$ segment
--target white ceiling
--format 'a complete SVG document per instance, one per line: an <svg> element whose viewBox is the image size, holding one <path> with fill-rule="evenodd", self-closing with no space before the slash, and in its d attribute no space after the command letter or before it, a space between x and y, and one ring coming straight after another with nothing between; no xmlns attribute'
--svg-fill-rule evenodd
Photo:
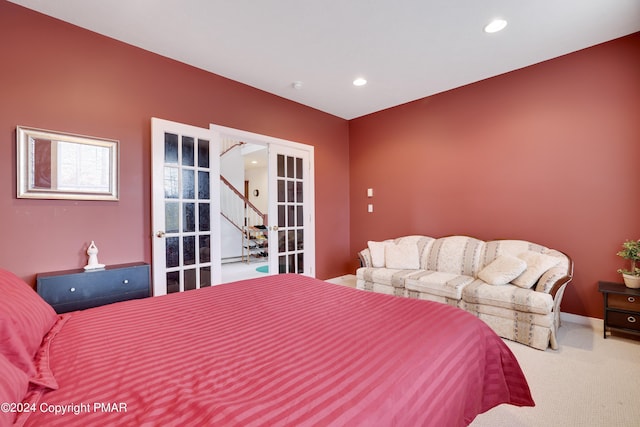
<svg viewBox="0 0 640 427"><path fill-rule="evenodd" d="M9 0L15 3L127 43L240 82L345 119L351 119L520 68L640 31L640 0L270 0ZM493 34L483 33L483 27L494 17L502 17L510 23L504 31ZM370 82L364 87L354 87L351 82L360 75ZM292 86L297 80L303 84L299 90Z"/></svg>

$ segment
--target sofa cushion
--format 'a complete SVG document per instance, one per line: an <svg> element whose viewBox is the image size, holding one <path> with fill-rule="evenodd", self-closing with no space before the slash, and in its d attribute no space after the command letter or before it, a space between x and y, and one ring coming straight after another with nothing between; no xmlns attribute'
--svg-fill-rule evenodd
<svg viewBox="0 0 640 427"><path fill-rule="evenodd" d="M404 290L406 291L406 297L411 298L417 299L437 302L457 307L461 301L460 300L446 297L435 295L431 293L421 292L408 290Z"/></svg>
<svg viewBox="0 0 640 427"><path fill-rule="evenodd" d="M518 257L526 262L527 266L523 274L512 281L513 284L522 288L531 288L545 272L559 264L560 260L555 257L531 251L528 251L518 255Z"/></svg>
<svg viewBox="0 0 640 427"><path fill-rule="evenodd" d="M499 336L518 342L543 351L551 344L552 348L556 348L555 341L553 337L553 312L547 315L543 315L505 309L501 313L499 308L493 306L483 305L466 305L463 301L461 308L472 313L489 325ZM473 309L478 307L480 311ZM491 310L496 308L498 312Z"/></svg>
<svg viewBox="0 0 640 427"><path fill-rule="evenodd" d="M478 273L478 277L487 283L493 285L503 285L508 283L522 274L528 266L525 261L519 258L508 255L500 255Z"/></svg>
<svg viewBox="0 0 640 427"><path fill-rule="evenodd" d="M400 269L380 268L360 267L356 273L357 278L367 282L378 283L383 285L396 287L400 288L404 288L406 278L421 274L424 270L406 270Z"/></svg>
<svg viewBox="0 0 640 427"><path fill-rule="evenodd" d="M387 244L385 247L385 264L387 268L400 269L412 269L416 270L420 268L420 259L418 250L418 246L414 243L402 243L400 244Z"/></svg>
<svg viewBox="0 0 640 427"><path fill-rule="evenodd" d="M427 263L421 266L423 269L427 270L475 277L480 269L480 257L484 243L483 241L471 237L463 236L450 236L437 239L429 246L427 255L423 260Z"/></svg>
<svg viewBox="0 0 640 427"><path fill-rule="evenodd" d="M356 284L356 288L362 290L378 293L402 297L408 297L406 290L403 288L396 287L385 285L378 283L365 281L364 279L357 279Z"/></svg>
<svg viewBox="0 0 640 427"><path fill-rule="evenodd" d="M477 316L481 314L498 318L501 318L520 323L529 323L548 328L553 326L554 317L553 313L542 314L519 311L497 306L482 304L473 304L462 301L460 307L472 313Z"/></svg>
<svg viewBox="0 0 640 427"><path fill-rule="evenodd" d="M462 299L467 303L503 307L509 309L540 314L547 314L551 312L553 307L553 298L549 293L536 292L530 289L524 289L512 284L508 284L501 286L492 286L478 279L464 287L462 291Z"/></svg>
<svg viewBox="0 0 640 427"><path fill-rule="evenodd" d="M460 300L463 288L474 281L474 277L452 273L432 271L422 271L421 273L412 275L405 279L405 288L411 291L427 293L444 297Z"/></svg>

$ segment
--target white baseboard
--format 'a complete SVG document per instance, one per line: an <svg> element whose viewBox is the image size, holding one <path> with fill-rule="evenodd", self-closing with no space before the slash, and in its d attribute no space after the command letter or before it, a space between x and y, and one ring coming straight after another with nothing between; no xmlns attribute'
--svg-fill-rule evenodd
<svg viewBox="0 0 640 427"><path fill-rule="evenodd" d="M560 312L560 318L561 322L568 322L588 326L595 330L602 330L603 326L603 320L601 319L583 316L570 313Z"/></svg>

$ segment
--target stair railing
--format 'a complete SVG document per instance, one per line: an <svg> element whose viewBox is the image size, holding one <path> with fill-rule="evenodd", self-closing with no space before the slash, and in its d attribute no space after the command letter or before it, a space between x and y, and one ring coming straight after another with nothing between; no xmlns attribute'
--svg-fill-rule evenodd
<svg viewBox="0 0 640 427"><path fill-rule="evenodd" d="M246 227L261 225L267 226L267 214L263 213L256 207L225 178L220 175L221 187L221 214L238 229L243 232Z"/></svg>

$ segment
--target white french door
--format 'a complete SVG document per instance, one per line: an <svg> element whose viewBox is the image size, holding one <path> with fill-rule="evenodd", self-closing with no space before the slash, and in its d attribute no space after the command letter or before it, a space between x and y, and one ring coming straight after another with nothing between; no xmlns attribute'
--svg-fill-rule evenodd
<svg viewBox="0 0 640 427"><path fill-rule="evenodd" d="M270 271L275 271L279 274L288 273L297 273L313 276L315 253L314 249L313 202L311 183L312 171L309 151L271 143L269 147L269 193L275 196L270 197L269 212Z"/></svg>
<svg viewBox="0 0 640 427"><path fill-rule="evenodd" d="M214 139L210 130L155 118L152 118L152 216L153 284L155 296L205 287L220 283L220 217L219 194L219 140Z"/></svg>
<svg viewBox="0 0 640 427"><path fill-rule="evenodd" d="M153 287L155 296L215 285L221 283L220 171L220 142L224 136L250 143L265 144L269 147L268 190L268 234L269 274L295 273L315 276L315 251L313 147L306 145L216 125L206 129L160 119L152 118L152 215Z"/></svg>
<svg viewBox="0 0 640 427"><path fill-rule="evenodd" d="M269 274L297 273L315 277L315 234L314 215L315 211L314 180L314 147L308 145L212 124L213 140L221 140L225 137L245 142L268 146L269 154L268 183L268 213L267 217Z"/></svg>

